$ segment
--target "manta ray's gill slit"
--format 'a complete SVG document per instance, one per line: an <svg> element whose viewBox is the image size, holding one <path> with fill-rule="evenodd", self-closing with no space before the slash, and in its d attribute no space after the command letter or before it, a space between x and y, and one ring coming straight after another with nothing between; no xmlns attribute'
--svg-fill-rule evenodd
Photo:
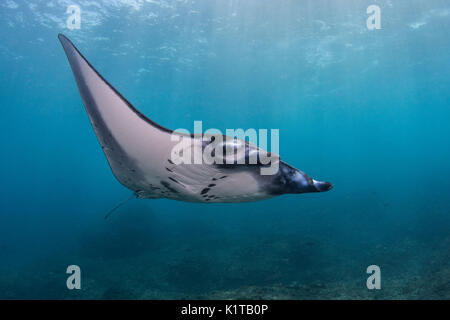
<svg viewBox="0 0 450 320"><path fill-rule="evenodd" d="M210 189L211 188L204 188L201 192L202 195L206 194Z"/></svg>
<svg viewBox="0 0 450 320"><path fill-rule="evenodd" d="M186 188L185 185L180 182L174 178L173 177L169 177L169 179L176 183L184 188Z"/></svg>
<svg viewBox="0 0 450 320"><path fill-rule="evenodd" d="M215 181L216 181L220 179L223 179L227 177L225 174L224 176L218 177L220 178L215 178L215 177L210 180Z"/></svg>
<svg viewBox="0 0 450 320"><path fill-rule="evenodd" d="M176 193L178 193L178 191L171 187L170 183L166 181L161 180L160 183L171 192Z"/></svg>
<svg viewBox="0 0 450 320"><path fill-rule="evenodd" d="M166 167L165 168L166 170L170 172L174 172L172 170Z"/></svg>
<svg viewBox="0 0 450 320"><path fill-rule="evenodd" d="M151 184L149 186L152 191L160 190L161 188L158 187Z"/></svg>
<svg viewBox="0 0 450 320"><path fill-rule="evenodd" d="M216 186L216 184L209 184L208 187L210 188Z"/></svg>

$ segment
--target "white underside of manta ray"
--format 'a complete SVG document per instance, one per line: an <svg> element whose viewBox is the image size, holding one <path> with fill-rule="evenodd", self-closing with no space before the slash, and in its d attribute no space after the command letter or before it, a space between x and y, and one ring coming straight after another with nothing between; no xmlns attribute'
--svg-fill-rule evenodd
<svg viewBox="0 0 450 320"><path fill-rule="evenodd" d="M331 183L314 180L304 173L296 169L277 158L279 171L272 175L262 175L259 169L264 164L175 164L171 159L171 151L178 142L171 139L171 135L178 134L155 123L143 115L133 106L94 69L68 38L60 34L59 39L64 49L70 64L86 110L93 128L114 175L121 184L134 191L137 198L166 198L183 201L211 203L212 202L244 202L261 200L288 193L302 193L327 191L332 188ZM206 136L182 136L191 139L192 147L201 151L210 138ZM247 151L244 156L261 150L244 141L234 139L234 142L245 146Z"/></svg>

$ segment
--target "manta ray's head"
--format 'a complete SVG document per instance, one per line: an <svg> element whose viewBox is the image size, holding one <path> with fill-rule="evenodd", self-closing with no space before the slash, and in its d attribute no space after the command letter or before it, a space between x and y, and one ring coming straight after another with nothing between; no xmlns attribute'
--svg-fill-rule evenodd
<svg viewBox="0 0 450 320"><path fill-rule="evenodd" d="M332 189L333 185L329 182L322 181L318 181L313 179L303 172L293 167L282 161L280 161L280 165L279 170L276 177L276 181L277 189L275 192L280 194L287 193L300 193L323 192L328 191Z"/></svg>

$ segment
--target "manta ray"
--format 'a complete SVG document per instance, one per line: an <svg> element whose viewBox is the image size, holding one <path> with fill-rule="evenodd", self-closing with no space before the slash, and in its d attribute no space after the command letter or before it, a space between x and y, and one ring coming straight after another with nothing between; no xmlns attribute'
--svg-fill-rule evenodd
<svg viewBox="0 0 450 320"><path fill-rule="evenodd" d="M139 111L107 81L95 69L68 38L59 33L58 37L65 51L76 81L86 112L111 169L117 180L125 187L132 190L135 197L142 199L166 198L182 201L208 203L241 202L257 201L285 194L294 194L329 191L333 186L329 182L314 180L303 172L282 161L278 155L271 155L271 165L276 164L278 169L274 174L264 175L260 171L268 164L261 161L260 155L265 151L246 141L234 138L223 140L223 149L232 150L232 154L224 153L225 160L221 163L177 163L173 161L172 153L178 142L172 138L178 136L188 142L184 150L189 147L194 153L201 152L214 141L214 136L180 133L168 129L152 121ZM254 163L240 161L256 155L258 160Z"/></svg>

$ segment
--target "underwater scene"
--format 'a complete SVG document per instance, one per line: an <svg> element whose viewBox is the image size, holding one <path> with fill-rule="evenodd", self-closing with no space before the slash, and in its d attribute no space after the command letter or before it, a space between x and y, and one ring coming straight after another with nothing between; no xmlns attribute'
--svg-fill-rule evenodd
<svg viewBox="0 0 450 320"><path fill-rule="evenodd" d="M0 209L0 299L450 299L450 1L444 0L3 0L0 4L0 139L2 147ZM245 140L243 157L258 153L258 164L176 164L171 157L173 130L185 127L190 145L205 151L214 138L196 145L191 135L200 121L203 132L213 127L225 134L227 129L266 130L271 139L255 148ZM270 150L276 173L263 175L262 150Z"/></svg>

